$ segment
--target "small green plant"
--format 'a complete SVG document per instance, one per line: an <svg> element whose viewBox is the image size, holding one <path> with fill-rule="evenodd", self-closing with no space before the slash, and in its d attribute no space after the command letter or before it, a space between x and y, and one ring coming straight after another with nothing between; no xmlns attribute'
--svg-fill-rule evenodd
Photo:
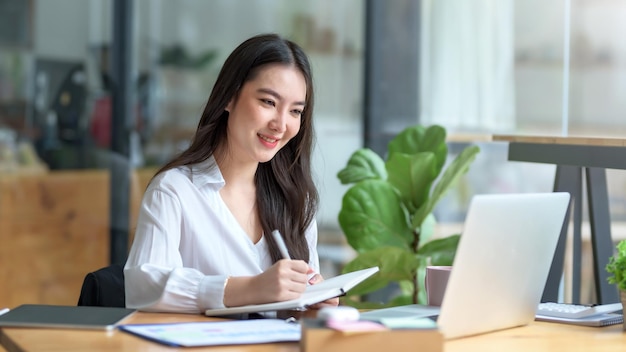
<svg viewBox="0 0 626 352"><path fill-rule="evenodd" d="M466 173L479 150L477 146L468 146L444 169L448 151L445 128L437 125L427 127L416 125L407 128L398 134L388 145L386 161L370 149L362 148L353 153L346 166L337 175L342 184L353 184L344 195L338 221L349 244L357 253L357 257L344 266L343 271L348 272L368 267L379 266L379 272L350 291L350 296L342 298L345 304L365 308L372 308L414 303L425 303L425 292L419 283L423 282L426 265L451 265L459 240L459 234L430 241L436 222L432 213L436 205L461 176ZM397 282L402 292L386 303L362 302L359 297L388 286L392 282Z"/></svg>
<svg viewBox="0 0 626 352"><path fill-rule="evenodd" d="M618 252L613 256L609 258L609 261L605 268L608 273L612 275L608 277L608 282L612 284L617 284L618 288L622 291L626 291L626 240L621 240L616 247Z"/></svg>

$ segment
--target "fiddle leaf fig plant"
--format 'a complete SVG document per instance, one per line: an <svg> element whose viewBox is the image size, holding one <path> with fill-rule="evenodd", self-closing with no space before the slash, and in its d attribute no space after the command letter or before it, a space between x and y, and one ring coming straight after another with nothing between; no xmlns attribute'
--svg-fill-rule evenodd
<svg viewBox="0 0 626 352"><path fill-rule="evenodd" d="M342 184L352 184L343 196L341 209L337 218L348 243L357 253L356 257L344 266L343 273L374 266L380 267L379 272L350 291L349 296L342 298L345 304L366 308L425 302L425 292L420 284L423 280L426 265L452 265L460 235L456 234L448 237L431 240L436 222L433 212L436 205L467 171L480 149L474 145L468 146L444 169L448 152L445 129L437 124L427 127L416 125L404 129L388 145L386 161L367 147L353 153L346 165L337 175ZM386 303L364 302L358 297L388 286L392 281L399 285L401 293Z"/></svg>
<svg viewBox="0 0 626 352"><path fill-rule="evenodd" d="M617 253L610 257L605 269L610 275L608 278L608 282L612 284L616 284L620 291L626 291L626 240L622 240L616 245Z"/></svg>

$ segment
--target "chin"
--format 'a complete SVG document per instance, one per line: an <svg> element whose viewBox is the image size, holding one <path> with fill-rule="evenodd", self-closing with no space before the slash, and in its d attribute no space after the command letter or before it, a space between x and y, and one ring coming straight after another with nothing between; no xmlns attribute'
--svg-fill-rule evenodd
<svg viewBox="0 0 626 352"><path fill-rule="evenodd" d="M257 158L258 162L261 163L265 163L270 161L274 158L275 154L270 155L272 156L261 156Z"/></svg>
<svg viewBox="0 0 626 352"><path fill-rule="evenodd" d="M268 151L270 150L258 151L256 152L254 158L255 159L260 163L265 163L271 161L276 155L280 149L276 150Z"/></svg>

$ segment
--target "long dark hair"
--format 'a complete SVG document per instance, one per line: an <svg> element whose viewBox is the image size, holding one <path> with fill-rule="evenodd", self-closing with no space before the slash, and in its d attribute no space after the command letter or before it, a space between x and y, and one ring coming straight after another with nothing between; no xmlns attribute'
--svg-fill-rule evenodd
<svg viewBox="0 0 626 352"><path fill-rule="evenodd" d="M260 163L255 175L257 206L262 227L274 262L282 258L270 232L276 229L280 230L288 247L292 258L309 262L309 248L304 236L305 230L312 224L318 205L318 194L311 175L311 158L314 135L312 119L314 100L314 93L311 70L308 58L300 46L275 34L263 34L248 39L239 45L226 60L219 74L205 107L191 144L187 149L163 166L156 174L181 166L194 164L207 160L222 145L226 145L228 113L225 109L230 101L238 96L245 82L252 80L264 65L274 63L292 65L301 71L306 82L306 98L299 132L268 162Z"/></svg>

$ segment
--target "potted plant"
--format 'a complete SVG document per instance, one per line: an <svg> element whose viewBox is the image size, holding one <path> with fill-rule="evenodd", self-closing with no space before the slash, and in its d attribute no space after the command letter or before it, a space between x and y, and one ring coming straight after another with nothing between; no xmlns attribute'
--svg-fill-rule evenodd
<svg viewBox="0 0 626 352"><path fill-rule="evenodd" d="M626 306L626 240L622 240L616 245L617 253L608 259L609 261L605 269L611 276L608 277L608 282L612 284L616 284L620 292L621 301L623 306ZM622 325L625 332L626 330L626 324Z"/></svg>
<svg viewBox="0 0 626 352"><path fill-rule="evenodd" d="M337 175L342 184L353 184L343 196L341 209L338 217L339 223L348 243L357 253L357 257L344 266L343 273L378 265L379 272L350 291L350 296L342 298L344 304L365 308L373 308L414 303L425 303L426 297L422 285L426 265L451 265L454 257L459 238L458 234L430 241L436 222L432 212L447 191L466 173L479 150L478 146L472 145L464 148L444 170L448 153L445 128L437 125L427 127L416 125L405 129L389 142L385 161L369 148L362 148L353 153L346 165ZM386 303L361 302L361 296L388 286L392 282L398 283L401 292Z"/></svg>

